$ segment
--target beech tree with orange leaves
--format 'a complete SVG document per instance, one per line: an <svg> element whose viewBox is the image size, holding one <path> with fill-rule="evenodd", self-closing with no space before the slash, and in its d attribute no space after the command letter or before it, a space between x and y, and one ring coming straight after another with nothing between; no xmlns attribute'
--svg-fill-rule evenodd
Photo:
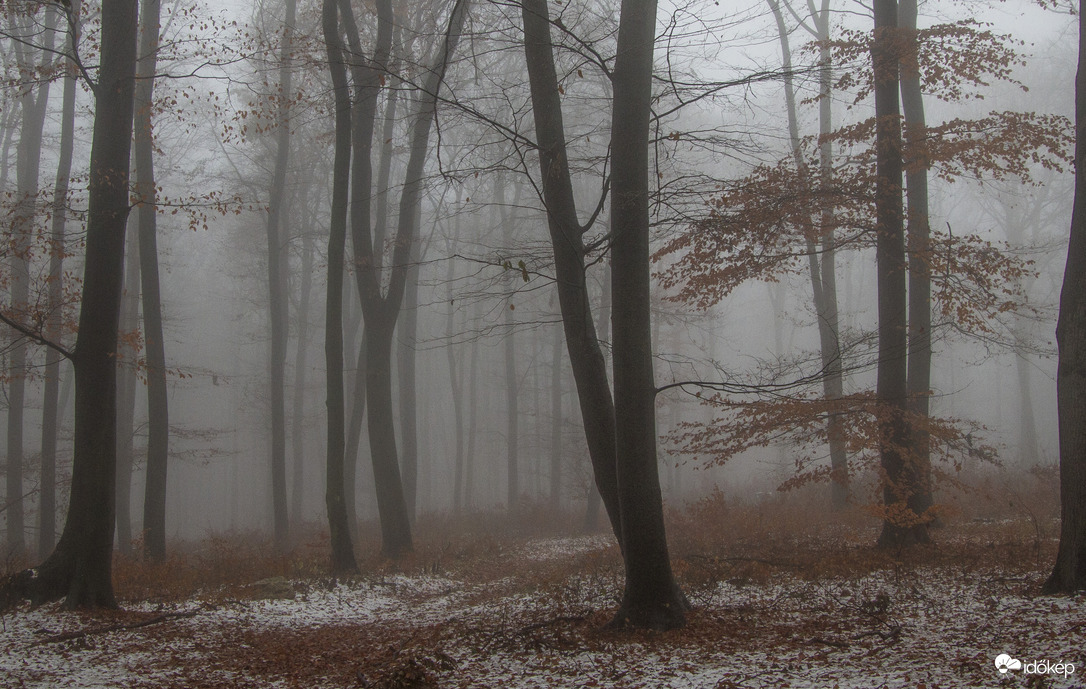
<svg viewBox="0 0 1086 689"><path fill-rule="evenodd" d="M796 482L829 477L829 468L814 468L815 448L827 443L826 419L844 416L842 432L854 463L873 460L871 448L881 448L885 494L879 511L887 526L886 544L925 540L922 525L936 515L921 496L929 490L927 449L952 465L963 456L991 456L994 450L974 440L982 429L962 419L929 419L926 408L932 332L940 330L993 339L999 318L1024 306L1015 288L1032 269L1031 262L969 232L930 231L922 190L929 170L934 179L1016 178L1030 184L1035 167L1065 168L1071 128L1065 118L1039 113L993 112L977 120L956 119L928 126L911 101L905 117L891 104L874 117L816 137L807 137L781 162L758 166L745 178L729 184L709 204L708 213L658 251L655 258L669 261L657 273L674 298L704 309L714 305L751 278L771 281L808 271L814 246L826 261L827 250L878 250L881 299L893 293L893 301L880 304L880 347L874 351L867 336L840 345L846 371L879 362L882 394L858 393L835 402L829 395L807 392L802 386L823 382L828 369L823 358L817 372L783 387L755 376L748 385L718 386L720 392L702 399L723 409L723 416L710 424L683 424L674 436L687 449L716 463L785 434L808 449L799 456ZM838 90L852 90L858 104L879 90L868 55L883 55L883 100L908 92L898 72L919 83L922 93L948 102L972 98L993 79L1014 82L1012 68L1021 61L1011 37L996 35L981 23L963 22L917 30L906 6L904 30L896 28L899 7L880 7L880 20L891 22L885 30L846 33L842 39L828 42L836 64L864 63L860 67L842 71L833 83ZM829 143L836 147L832 186L812 184L806 171L819 163L806 152ZM773 398L739 403L731 392L773 390ZM832 207L832 215L813 222L814 209ZM908 214L901 199L906 188L912 195ZM925 307L934 311L934 323L925 323ZM871 422L883 430L871 433ZM898 180L895 168L909 181Z"/></svg>

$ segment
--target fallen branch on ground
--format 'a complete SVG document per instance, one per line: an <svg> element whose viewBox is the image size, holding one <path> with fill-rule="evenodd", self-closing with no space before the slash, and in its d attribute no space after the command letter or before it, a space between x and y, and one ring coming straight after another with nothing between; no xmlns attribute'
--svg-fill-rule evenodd
<svg viewBox="0 0 1086 689"><path fill-rule="evenodd" d="M114 631L134 629L154 625L172 619L194 617L201 610L191 610L191 611L167 613L134 623L122 623L57 634L35 642L30 647L53 643L57 643L82 638L93 635Z"/></svg>

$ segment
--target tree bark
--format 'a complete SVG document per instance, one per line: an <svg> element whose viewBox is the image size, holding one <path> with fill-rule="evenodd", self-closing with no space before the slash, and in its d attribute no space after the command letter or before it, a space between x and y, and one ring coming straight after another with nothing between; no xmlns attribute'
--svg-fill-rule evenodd
<svg viewBox="0 0 1086 689"><path fill-rule="evenodd" d="M152 117L153 95L160 27L160 0L142 0L140 39L140 58L137 68L134 154L136 191L139 218L138 227L148 405L148 447L143 518L144 552L151 560L164 560L166 547L166 498L169 439L168 405L157 243L157 188L154 174Z"/></svg>
<svg viewBox="0 0 1086 689"><path fill-rule="evenodd" d="M322 25L327 51L335 101L335 143L331 214L328 253L328 279L326 297L326 332L325 336L327 427L326 484L326 507L330 526L331 567L334 572L357 572L357 566L351 541L345 491L344 468L343 315L344 274L352 129L350 97L343 46L337 18L338 0L323 0Z"/></svg>
<svg viewBox="0 0 1086 689"><path fill-rule="evenodd" d="M898 13L896 0L876 0L874 7L875 30L872 51L875 79L876 150L877 180L876 184L878 321L877 409L884 507L883 528L878 541L881 547L894 547L928 541L927 527L917 519L916 507L919 479L907 456L910 443L906 416L907 396L906 266L902 185L903 167L899 100L899 51L896 47Z"/></svg>
<svg viewBox="0 0 1086 689"><path fill-rule="evenodd" d="M1086 589L1086 175L1081 172L1086 169L1086 14L1086 2L1078 2L1079 36L1079 53L1075 84L1076 168L1075 191L1067 259L1060 299L1060 313L1056 333L1058 350L1057 393L1060 449L1061 510L1060 544L1052 572L1043 587L1046 593L1066 593Z"/></svg>
<svg viewBox="0 0 1086 689"><path fill-rule="evenodd" d="M612 137L613 173L611 207L612 239L612 291L623 298L612 307L618 499L626 579L622 602L614 620L615 625L669 629L684 625L687 604L672 574L663 516L656 447L655 388L652 362L648 190L652 68L657 4L655 0L622 0L616 59L612 79L613 86Z"/></svg>

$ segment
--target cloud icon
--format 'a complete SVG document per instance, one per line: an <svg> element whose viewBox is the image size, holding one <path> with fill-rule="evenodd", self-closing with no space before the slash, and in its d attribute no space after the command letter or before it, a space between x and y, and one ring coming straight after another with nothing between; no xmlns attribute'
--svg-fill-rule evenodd
<svg viewBox="0 0 1086 689"><path fill-rule="evenodd" d="M1020 660L1013 658L1007 654L1001 654L995 658L995 666L1002 675L1012 670L1018 670L1022 669L1022 664Z"/></svg>

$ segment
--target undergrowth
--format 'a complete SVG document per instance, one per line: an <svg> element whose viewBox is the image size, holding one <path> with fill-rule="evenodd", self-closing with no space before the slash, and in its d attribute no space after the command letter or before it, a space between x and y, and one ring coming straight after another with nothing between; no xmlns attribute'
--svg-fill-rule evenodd
<svg viewBox="0 0 1086 689"><path fill-rule="evenodd" d="M933 532L934 545L899 551L874 549L879 524L859 505L834 511L817 485L748 502L716 491L699 500L667 509L670 549L676 576L694 598L724 582L735 585L760 584L781 573L802 579L857 577L876 570L938 566L970 570L990 566L1036 570L1052 560L1058 528L1058 491L1053 468L1036 468L1008 480L1006 472L986 471L967 477L972 489L938 496L945 517ZM612 535L603 529L587 535L581 530L582 514L554 511L544 504L528 503L513 516L501 511L422 515L415 527L415 551L395 562L381 557L378 525L361 523L355 546L363 579L381 579L395 574L443 576L500 583L501 591L548 589L560 598L564 588L597 587L599 599L608 599L621 589L622 563ZM298 530L296 544L287 552L278 552L267 538L257 533L228 532L210 535L200 541L172 543L169 557L160 563L118 554L114 566L116 589L122 601L174 601L192 597L245 597L251 583L274 576L309 583L329 581L327 534L318 523ZM590 537L597 546L572 558L532 559L531 543L566 537Z"/></svg>

